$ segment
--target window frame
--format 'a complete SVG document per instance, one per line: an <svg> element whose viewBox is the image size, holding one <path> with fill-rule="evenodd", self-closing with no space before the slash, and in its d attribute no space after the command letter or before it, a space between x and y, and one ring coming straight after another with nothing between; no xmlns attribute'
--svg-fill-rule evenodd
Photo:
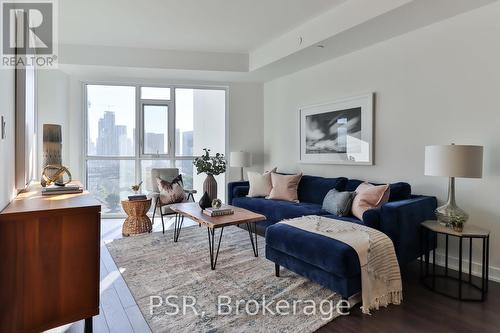
<svg viewBox="0 0 500 333"><path fill-rule="evenodd" d="M143 84L139 84L138 87L139 87L138 91L139 95L138 97L140 100L144 100L157 101L166 102L173 101L174 99L172 95L174 89L169 85L155 85ZM170 89L169 99L158 99L146 98L142 98L142 88L153 88Z"/></svg>
<svg viewBox="0 0 500 333"><path fill-rule="evenodd" d="M175 117L175 111L172 106L175 102L170 101L150 100L146 100L140 99L139 121L139 130L140 134L139 141L139 154L140 158L145 159L151 159L158 158L165 159L174 158L176 153L175 150L175 145L173 148L172 141L172 121ZM149 154L145 152L145 124L144 107L146 106L166 106L168 111L167 118L168 122L167 135L167 143L168 141L167 153L155 154ZM175 133L174 136L174 141L175 139Z"/></svg>
<svg viewBox="0 0 500 333"><path fill-rule="evenodd" d="M83 122L84 126L83 137L82 139L84 152L82 174L82 178L87 189L88 187L88 167L87 165L89 160L135 160L135 183L142 181L142 161L157 160L168 161L169 167L176 168L176 161L189 160L193 160L198 156L178 156L176 149L176 89L185 89L222 90L225 94L225 108L224 112L225 126L225 149L224 154L228 157L229 145L229 86L219 85L185 84L160 84L138 83L130 83L107 81L82 81ZM110 156L88 155L88 101L87 86L91 85L135 87L135 125L136 131L134 148L136 152L131 156ZM168 141L169 145L168 154L143 154L143 133L144 129L143 108L144 104L159 105L168 105L169 137ZM170 88L170 100L161 100L141 99L141 87L147 87ZM102 213L103 218L120 218L125 215L122 213ZM224 186L227 186L227 171L224 175Z"/></svg>

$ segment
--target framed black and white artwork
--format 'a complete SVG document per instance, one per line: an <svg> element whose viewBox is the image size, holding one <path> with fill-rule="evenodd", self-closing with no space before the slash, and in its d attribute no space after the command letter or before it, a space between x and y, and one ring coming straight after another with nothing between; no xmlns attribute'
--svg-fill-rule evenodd
<svg viewBox="0 0 500 333"><path fill-rule="evenodd" d="M305 106L300 109L300 163L308 163L362 165L373 165L373 105L374 93L365 94L336 100L332 102L318 105Z"/></svg>

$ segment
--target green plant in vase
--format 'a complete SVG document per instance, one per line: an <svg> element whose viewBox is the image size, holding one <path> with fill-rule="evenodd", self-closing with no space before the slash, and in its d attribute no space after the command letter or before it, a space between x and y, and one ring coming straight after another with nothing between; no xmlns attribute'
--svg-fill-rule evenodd
<svg viewBox="0 0 500 333"><path fill-rule="evenodd" d="M207 193L211 201L212 200L217 198L217 183L214 176L222 174L226 171L226 161L224 155L225 154L217 153L214 155L210 156L210 149L204 148L204 154L194 159L193 164L196 168L198 174L204 173L208 175L207 176L203 184L203 191Z"/></svg>

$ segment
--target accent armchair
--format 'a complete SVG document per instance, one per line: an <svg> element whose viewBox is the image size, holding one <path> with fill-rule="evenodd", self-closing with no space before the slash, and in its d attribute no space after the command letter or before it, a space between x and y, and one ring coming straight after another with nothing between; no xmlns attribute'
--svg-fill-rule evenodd
<svg viewBox="0 0 500 333"><path fill-rule="evenodd" d="M154 224L154 220L157 210L160 215L162 222L162 226L163 234L165 231L164 220L164 216L173 215L177 214L172 210L169 207L171 203L162 203L160 199L160 193L156 179L158 177L162 179L170 182L179 175L179 168L151 168L151 175L149 181L147 181L146 186L149 193L147 194L154 200L154 207L152 220ZM193 196L198 192L193 189L185 189L185 198L183 202L195 201ZM182 223L181 221L178 222Z"/></svg>

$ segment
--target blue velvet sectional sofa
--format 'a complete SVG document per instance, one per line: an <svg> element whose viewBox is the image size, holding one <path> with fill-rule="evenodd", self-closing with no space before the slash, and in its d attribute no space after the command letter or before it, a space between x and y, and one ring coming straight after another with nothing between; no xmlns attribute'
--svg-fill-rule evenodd
<svg viewBox="0 0 500 333"><path fill-rule="evenodd" d="M309 215L320 215L343 220L347 223L359 223L380 230L389 236L394 244L400 267L420 257L420 225L423 221L435 218L434 211L437 205L436 197L413 195L409 184L401 182L390 184L390 195L389 202L378 208L365 211L362 221L353 216L339 217L322 210L322 202L329 190L334 188L339 191L354 191L362 181L343 177L327 178L304 175L299 183L298 192L299 203L261 198L247 198L249 182L233 182L228 184L228 203L240 207L265 215L267 220L257 223L257 233L266 237L266 257L275 263L278 275L280 265L339 293L346 298L360 291L361 286L359 260L356 252L350 246L327 237L311 233L286 225L276 223L282 220Z"/></svg>

